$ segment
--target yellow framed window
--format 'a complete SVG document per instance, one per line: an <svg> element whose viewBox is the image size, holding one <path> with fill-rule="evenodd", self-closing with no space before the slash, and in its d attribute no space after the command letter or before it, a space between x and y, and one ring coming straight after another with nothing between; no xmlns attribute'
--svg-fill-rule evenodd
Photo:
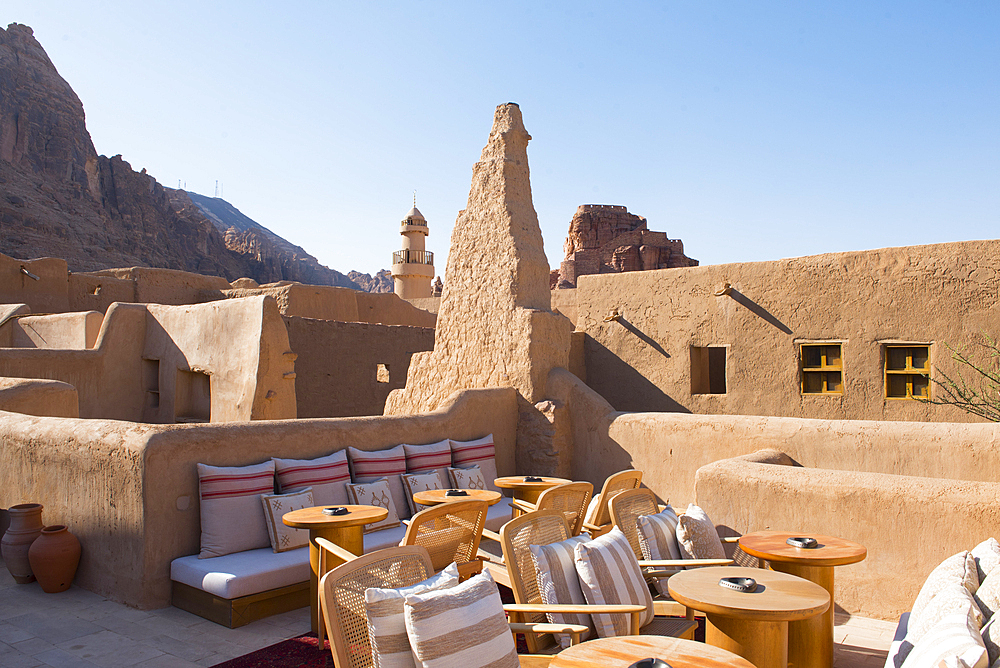
<svg viewBox="0 0 1000 668"><path fill-rule="evenodd" d="M823 343L825 344L800 344L801 394L843 394L843 375L842 352L841 344Z"/></svg>
<svg viewBox="0 0 1000 668"><path fill-rule="evenodd" d="M929 376L930 372L929 345L887 345L885 349L885 394L887 398L898 399L929 398Z"/></svg>

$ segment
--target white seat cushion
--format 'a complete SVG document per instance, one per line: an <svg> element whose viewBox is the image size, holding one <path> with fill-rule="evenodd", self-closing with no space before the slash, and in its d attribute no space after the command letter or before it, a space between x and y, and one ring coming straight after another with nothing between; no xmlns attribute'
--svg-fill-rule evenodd
<svg viewBox="0 0 1000 668"><path fill-rule="evenodd" d="M197 554L174 559L171 565L171 579L225 599L233 599L307 581L310 577L309 548L303 548L277 553L269 547L233 553L224 556L200 559Z"/></svg>
<svg viewBox="0 0 1000 668"><path fill-rule="evenodd" d="M400 522L395 526L364 534L364 551L366 554L383 548L398 546L404 537L406 530L406 525Z"/></svg>
<svg viewBox="0 0 1000 668"><path fill-rule="evenodd" d="M504 524L511 520L512 510L509 499L502 498L497 503L489 507L485 523L485 528L497 533Z"/></svg>

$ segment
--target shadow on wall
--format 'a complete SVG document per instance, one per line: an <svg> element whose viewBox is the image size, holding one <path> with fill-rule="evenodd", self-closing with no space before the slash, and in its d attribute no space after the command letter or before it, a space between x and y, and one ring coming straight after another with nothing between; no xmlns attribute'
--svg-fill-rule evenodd
<svg viewBox="0 0 1000 668"><path fill-rule="evenodd" d="M792 335L792 330L765 309L749 298L734 288L727 293L733 300L742 305L756 315L786 334Z"/></svg>
<svg viewBox="0 0 1000 668"><path fill-rule="evenodd" d="M587 334L584 345L588 368L602 368L600 377L592 380L588 379L588 385L612 405L616 410L626 412L655 412L692 413L689 409L672 398L617 355ZM629 323L622 320L623 325L662 354L669 357L660 345Z"/></svg>

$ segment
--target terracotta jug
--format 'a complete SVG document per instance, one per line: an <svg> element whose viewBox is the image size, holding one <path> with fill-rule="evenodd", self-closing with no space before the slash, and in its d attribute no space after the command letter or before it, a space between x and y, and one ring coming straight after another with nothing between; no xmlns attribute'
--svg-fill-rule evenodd
<svg viewBox="0 0 1000 668"><path fill-rule="evenodd" d="M29 559L32 570L43 591L47 593L55 593L65 591L70 587L78 567L81 553L80 541L62 525L52 525L44 528L29 550Z"/></svg>
<svg viewBox="0 0 1000 668"><path fill-rule="evenodd" d="M14 505L8 509L10 524L0 543L0 549L6 566L17 583L23 584L35 581L29 561L28 553L30 546L40 534L43 528L41 520L42 505L35 503Z"/></svg>

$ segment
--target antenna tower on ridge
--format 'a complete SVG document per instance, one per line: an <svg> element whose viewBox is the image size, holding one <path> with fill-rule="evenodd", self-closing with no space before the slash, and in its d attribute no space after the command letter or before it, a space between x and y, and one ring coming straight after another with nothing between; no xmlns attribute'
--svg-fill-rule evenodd
<svg viewBox="0 0 1000 668"><path fill-rule="evenodd" d="M219 194L219 185L218 180L216 180L215 185L215 195L214 193L215 198L218 198Z"/></svg>

